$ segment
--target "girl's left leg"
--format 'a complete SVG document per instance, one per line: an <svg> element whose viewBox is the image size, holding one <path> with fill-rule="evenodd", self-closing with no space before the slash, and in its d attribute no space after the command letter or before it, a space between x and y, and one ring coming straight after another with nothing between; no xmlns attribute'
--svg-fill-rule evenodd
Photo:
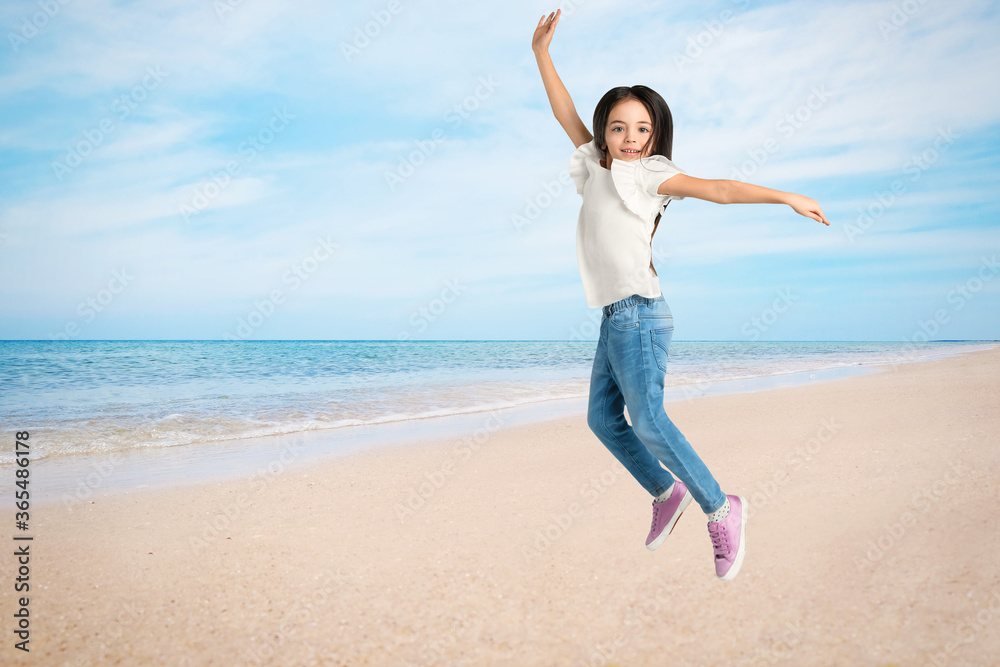
<svg viewBox="0 0 1000 667"><path fill-rule="evenodd" d="M664 384L669 345L673 334L673 320L670 310L662 295L654 299L638 299L636 303L613 313L609 321L607 348L608 361L617 379L636 435L649 451L683 482L706 514L711 514L724 506L727 498L706 465L666 414L664 407Z"/></svg>
<svg viewBox="0 0 1000 667"><path fill-rule="evenodd" d="M745 500L740 496L723 494L718 484L707 467L684 436L667 416L664 407L664 381L669 345L673 332L672 315L662 295L653 299L635 296L612 305L624 305L610 316L606 348L608 361L625 401L635 433L642 442L687 488L709 518L708 527L715 554L715 568L718 579L731 581L740 571L745 553L747 510ZM654 527L657 516L654 510Z"/></svg>

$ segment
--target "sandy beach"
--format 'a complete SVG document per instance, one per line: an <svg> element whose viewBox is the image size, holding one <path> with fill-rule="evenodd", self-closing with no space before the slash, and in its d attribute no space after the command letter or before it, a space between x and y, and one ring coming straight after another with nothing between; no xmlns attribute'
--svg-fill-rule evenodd
<svg viewBox="0 0 1000 667"><path fill-rule="evenodd" d="M281 474L117 494L74 505L39 505L32 514L30 654L13 649L15 557L1 558L4 664L61 665L731 665L991 665L1000 651L1000 522L994 510L1000 495L1000 347L946 359L892 366L879 373L747 394L703 397L666 404L668 413L706 461L726 492L743 494L751 503L746 561L735 582L717 581L704 516L693 503L663 546L653 553L644 548L652 500L591 434L582 416L506 428L496 414L483 414L480 427L465 437L376 450L285 469Z"/></svg>

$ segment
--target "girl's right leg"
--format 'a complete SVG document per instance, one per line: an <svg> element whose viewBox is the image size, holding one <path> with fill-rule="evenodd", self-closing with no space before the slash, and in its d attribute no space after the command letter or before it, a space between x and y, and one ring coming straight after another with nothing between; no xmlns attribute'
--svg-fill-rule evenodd
<svg viewBox="0 0 1000 667"><path fill-rule="evenodd" d="M658 497L674 483L674 477L661 466L659 461L637 436L624 417L625 401L608 358L608 319L603 317L592 371L588 412L588 425L601 442L642 486L654 497Z"/></svg>

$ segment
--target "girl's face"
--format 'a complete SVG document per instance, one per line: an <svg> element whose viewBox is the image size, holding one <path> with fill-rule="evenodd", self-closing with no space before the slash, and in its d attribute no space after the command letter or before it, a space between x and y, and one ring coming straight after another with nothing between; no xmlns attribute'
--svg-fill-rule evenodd
<svg viewBox="0 0 1000 667"><path fill-rule="evenodd" d="M605 134L609 158L616 160L631 161L648 156L649 144L653 128L649 114L644 105L639 101L631 98L622 101L615 105L610 111Z"/></svg>

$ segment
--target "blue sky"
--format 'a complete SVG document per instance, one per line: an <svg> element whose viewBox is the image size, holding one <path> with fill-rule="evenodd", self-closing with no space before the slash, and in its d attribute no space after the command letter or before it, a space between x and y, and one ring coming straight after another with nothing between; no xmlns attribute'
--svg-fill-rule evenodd
<svg viewBox="0 0 1000 667"><path fill-rule="evenodd" d="M672 203L655 234L653 259L675 320L675 340L896 340L1000 338L1000 220L996 196L1000 173L1000 92L994 84L1000 65L998 9L990 2L584 2L483 4L450 2L265 3L253 0L3 3L0 18L5 36L0 54L0 339L595 339L601 311L587 307L576 263L575 229L580 200L565 174L573 146L551 114L529 42L540 15L564 7L551 50L553 60L588 127L599 96L616 85L646 84L664 95L675 122L674 162L701 178L736 178L817 198L832 223L829 229L778 205L718 205L691 199Z"/></svg>

